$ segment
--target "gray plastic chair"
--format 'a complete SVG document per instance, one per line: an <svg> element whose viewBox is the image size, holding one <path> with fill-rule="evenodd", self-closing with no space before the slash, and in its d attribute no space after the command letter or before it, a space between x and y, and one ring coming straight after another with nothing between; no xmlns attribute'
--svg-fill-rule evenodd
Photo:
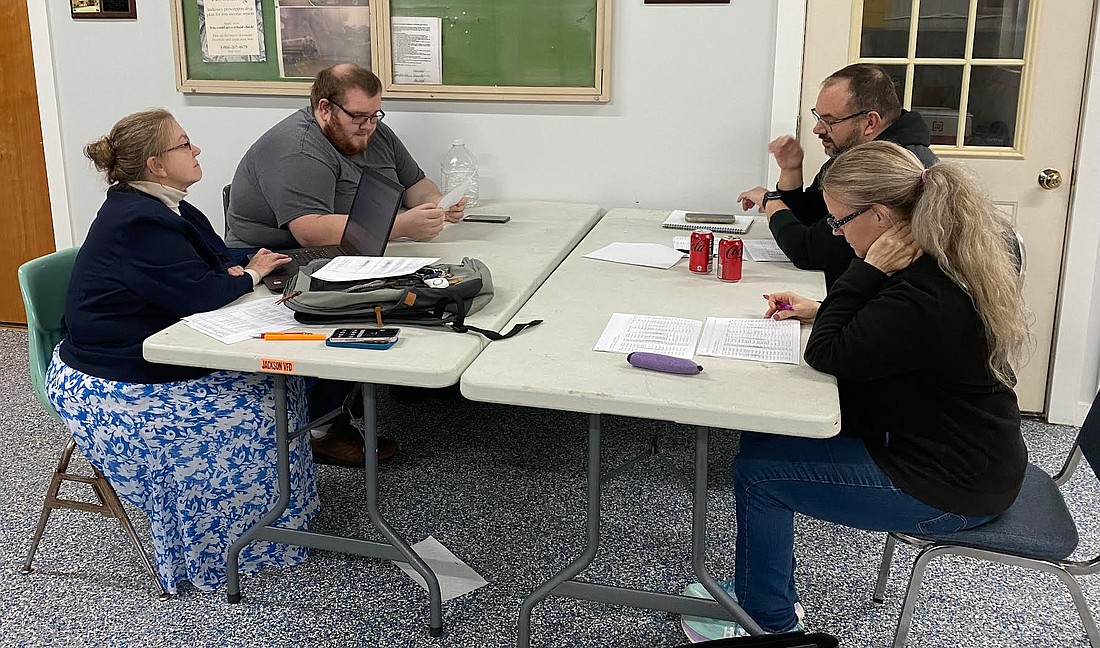
<svg viewBox="0 0 1100 648"><path fill-rule="evenodd" d="M1028 465L1021 491L1013 505L1003 514L987 524L957 533L921 536L898 533L888 534L874 596L875 603L882 603L896 542L900 541L921 549L914 563L906 595L899 618L893 646L899 648L905 645L914 609L927 565L932 559L945 554L964 556L1052 573L1065 584L1077 609L1092 647L1100 648L1100 634L1076 577L1100 573L1100 555L1087 560L1072 560L1068 558L1078 545L1078 530L1059 489L1072 475L1083 455L1096 475L1100 477L1100 393L1092 405L1069 455L1060 472L1053 478L1032 463Z"/></svg>

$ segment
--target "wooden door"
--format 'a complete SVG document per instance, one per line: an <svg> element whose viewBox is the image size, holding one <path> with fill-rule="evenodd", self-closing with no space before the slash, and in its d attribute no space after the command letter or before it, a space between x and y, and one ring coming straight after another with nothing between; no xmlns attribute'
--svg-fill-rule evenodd
<svg viewBox="0 0 1100 648"><path fill-rule="evenodd" d="M55 247L33 62L27 6L23 1L0 2L0 42L6 43L0 50L0 172L0 194L3 198L3 215L0 219L0 323L27 323L17 282L17 269L23 262L54 251Z"/></svg>
<svg viewBox="0 0 1100 648"><path fill-rule="evenodd" d="M882 64L894 77L905 107L921 112L933 133L933 148L941 159L961 160L983 175L993 198L1024 238L1027 257L1024 297L1034 316L1032 331L1035 344L1028 364L1020 371L1017 391L1022 411L1044 412L1063 256L1085 72L1094 7L1092 1L1010 0L814 0L808 2L802 98L803 106L800 139L807 152L806 169L817 169L825 156L813 132L813 119L806 117L822 81L831 72L851 62L864 61ZM1040 176L1047 168L1059 171L1063 184L1041 186Z"/></svg>

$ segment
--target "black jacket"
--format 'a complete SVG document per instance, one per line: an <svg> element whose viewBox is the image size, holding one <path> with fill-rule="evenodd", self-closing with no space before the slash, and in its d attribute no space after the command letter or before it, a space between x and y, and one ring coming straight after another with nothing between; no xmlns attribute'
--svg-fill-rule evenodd
<svg viewBox="0 0 1100 648"><path fill-rule="evenodd" d="M225 271L231 264L227 249L199 209L181 201L179 216L156 198L126 186L112 186L78 253L72 273L64 318L67 334L59 350L61 358L67 365L83 373L113 381L131 383L159 383L190 379L210 373L209 369L158 364L143 360L142 345L145 338L179 321L184 316L219 308L252 291L252 278L247 274L235 277Z"/></svg>
<svg viewBox="0 0 1100 648"><path fill-rule="evenodd" d="M777 212L769 219L769 226L778 245L799 269L824 270L827 289L844 272L855 255L843 236L835 236L825 219L828 214L820 185L822 177L832 161L831 157L821 168L809 188L781 191L782 199L789 209ZM913 152L928 168L938 160L930 148L930 133L919 113L903 110L899 118L879 135L875 140L888 141L901 145Z"/></svg>
<svg viewBox="0 0 1100 648"><path fill-rule="evenodd" d="M876 463L902 491L934 507L962 515L993 515L1005 511L1020 491L1028 455L1020 433L1020 416L1015 392L994 379L987 366L988 346L981 320L968 295L943 272L935 259L926 254L890 277L862 260L855 260L833 286L820 308L804 355L809 366L837 377L840 396L843 434L861 437Z"/></svg>

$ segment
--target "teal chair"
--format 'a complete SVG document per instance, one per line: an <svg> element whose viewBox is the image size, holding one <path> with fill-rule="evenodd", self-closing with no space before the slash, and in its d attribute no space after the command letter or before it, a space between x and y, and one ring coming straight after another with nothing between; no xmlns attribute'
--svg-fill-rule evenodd
<svg viewBox="0 0 1100 648"><path fill-rule="evenodd" d="M58 421L62 421L47 397L45 387L46 371L51 361L54 347L63 337L62 320L71 273L76 258L78 247L55 252L24 263L18 270L18 280L27 317L29 364L32 389L43 409ZM133 544L144 567L153 579L160 599L165 600L170 597L161 585L154 569L117 494L99 470L93 467L92 477L67 472L76 444L70 436L64 447L60 459L52 476L28 555L20 571L25 574L33 572L32 563L52 510L65 508L89 511L116 518ZM64 481L90 485L99 503L85 502L61 498L59 492Z"/></svg>

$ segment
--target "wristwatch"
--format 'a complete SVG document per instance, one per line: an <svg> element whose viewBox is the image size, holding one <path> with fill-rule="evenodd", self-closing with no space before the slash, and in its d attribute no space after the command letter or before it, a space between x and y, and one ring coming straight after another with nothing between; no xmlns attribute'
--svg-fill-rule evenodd
<svg viewBox="0 0 1100 648"><path fill-rule="evenodd" d="M767 203L771 200L781 199L782 195L780 191L776 190L772 190L765 193L762 201L761 208L766 208Z"/></svg>

